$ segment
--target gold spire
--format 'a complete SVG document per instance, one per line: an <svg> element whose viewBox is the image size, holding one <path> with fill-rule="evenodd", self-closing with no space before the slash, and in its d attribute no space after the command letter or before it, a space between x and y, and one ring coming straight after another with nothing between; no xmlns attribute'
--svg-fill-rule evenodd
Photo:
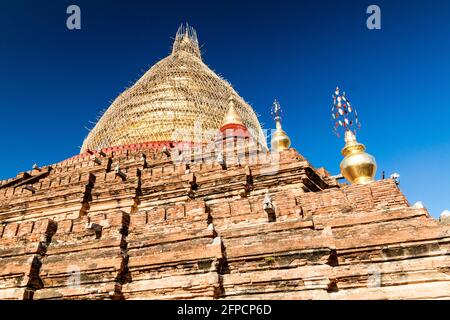
<svg viewBox="0 0 450 320"><path fill-rule="evenodd" d="M230 124L235 124L244 125L241 117L237 112L235 108L234 98L231 94L228 100L228 109L225 115L222 125L223 126Z"/></svg>
<svg viewBox="0 0 450 320"><path fill-rule="evenodd" d="M272 114L274 118L276 125L276 131L272 134L271 143L272 152L273 151L277 153L288 149L291 143L290 139L286 133L282 128L281 121L281 111L282 113L281 106L275 98L272 108Z"/></svg>
<svg viewBox="0 0 450 320"><path fill-rule="evenodd" d="M198 41L197 35L195 29L187 24L185 26L183 25L180 26L177 32L174 43L173 42L172 54L183 51L191 54L201 59L201 54Z"/></svg>
<svg viewBox="0 0 450 320"><path fill-rule="evenodd" d="M340 169L343 176L352 184L365 184L374 181L374 177L376 172L377 167L375 159L373 156L365 152L365 146L357 141L355 136L352 131L348 130L345 133L345 140L346 144L341 152L344 157L340 165Z"/></svg>

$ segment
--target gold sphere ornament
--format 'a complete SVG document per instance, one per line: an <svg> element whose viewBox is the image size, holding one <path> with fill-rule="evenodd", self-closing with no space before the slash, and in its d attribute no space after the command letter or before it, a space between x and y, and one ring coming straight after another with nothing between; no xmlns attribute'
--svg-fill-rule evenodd
<svg viewBox="0 0 450 320"><path fill-rule="evenodd" d="M340 164L340 169L342 176L352 184L366 184L374 181L375 173L376 175L377 165L375 159L373 156L365 152L365 146L357 141L355 136L352 131L348 130L345 133L345 146L341 152L344 158Z"/></svg>
<svg viewBox="0 0 450 320"><path fill-rule="evenodd" d="M281 120L281 111L282 113L281 107L277 100L275 100L272 107L272 114L274 118L276 125L276 129L273 133L271 139L271 150L276 153L282 152L283 151L289 149L290 145L291 145L291 141L289 137L286 132L282 129Z"/></svg>
<svg viewBox="0 0 450 320"><path fill-rule="evenodd" d="M278 120L276 123L276 129L274 133L272 134L271 143L271 147L274 152L280 152L289 149L291 143L290 139L284 130L282 129L281 124Z"/></svg>

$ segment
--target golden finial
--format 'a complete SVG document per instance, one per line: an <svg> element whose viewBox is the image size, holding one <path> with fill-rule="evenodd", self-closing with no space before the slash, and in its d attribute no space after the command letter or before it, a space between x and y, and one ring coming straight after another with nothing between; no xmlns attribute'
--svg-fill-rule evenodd
<svg viewBox="0 0 450 320"><path fill-rule="evenodd" d="M231 94L228 100L228 109L225 115L222 125L223 126L230 124L235 124L244 125L241 117L237 112L235 108L235 105L234 98Z"/></svg>
<svg viewBox="0 0 450 320"><path fill-rule="evenodd" d="M337 86L333 96L333 105L331 109L331 113L333 126L333 132L339 137L343 134L346 145L341 152L344 157L340 165L340 170L343 177L353 184L365 184L373 181L374 179L377 167L375 159L373 156L365 152L365 146L356 140L356 131L360 129L360 123L358 117L357 111L346 96L344 91L341 95L339 88Z"/></svg>
<svg viewBox="0 0 450 320"><path fill-rule="evenodd" d="M357 141L353 132L348 129L345 133L345 146L341 152L344 157L340 165L340 170L345 179L346 179L353 184L365 184L373 181L376 173L377 165L374 157L371 155L365 152L365 146Z"/></svg>
<svg viewBox="0 0 450 320"><path fill-rule="evenodd" d="M275 98L272 108L272 114L274 118L276 125L276 131L272 134L271 143L271 150L277 153L288 149L291 143L290 139L286 133L282 128L281 121L281 116L282 110L279 103Z"/></svg>

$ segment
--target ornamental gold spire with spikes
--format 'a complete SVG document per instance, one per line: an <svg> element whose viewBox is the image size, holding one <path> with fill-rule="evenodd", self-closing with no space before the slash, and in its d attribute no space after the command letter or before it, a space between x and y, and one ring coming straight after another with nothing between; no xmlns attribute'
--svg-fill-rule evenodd
<svg viewBox="0 0 450 320"><path fill-rule="evenodd" d="M271 113L276 124L276 131L272 134L271 143L271 150L277 153L288 149L291 143L290 139L286 133L282 128L281 122L282 118L282 110L279 102L275 99L273 103Z"/></svg>
<svg viewBox="0 0 450 320"><path fill-rule="evenodd" d="M338 87L337 87L333 96L332 116L333 126L333 132L339 137L344 134L345 145L341 152L344 157L340 164L340 171L344 178L352 184L365 184L374 181L374 179L377 167L375 159L373 156L365 152L365 146L356 140L356 132L360 127L360 123L358 119L357 112L343 92L342 96Z"/></svg>

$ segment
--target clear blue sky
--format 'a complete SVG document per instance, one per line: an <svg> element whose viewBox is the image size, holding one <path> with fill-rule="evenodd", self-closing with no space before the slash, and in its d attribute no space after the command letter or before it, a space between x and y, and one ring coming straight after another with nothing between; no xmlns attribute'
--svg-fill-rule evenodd
<svg viewBox="0 0 450 320"><path fill-rule="evenodd" d="M421 200L434 216L450 206L450 129L448 124L450 117L449 93L450 83L450 0L410 1L316 1L160 1L48 1L3 0L0 4L0 50L1 136L0 179L16 176L19 171L29 170L34 162L42 165L56 163L77 153L87 132L85 128L127 86L152 65L170 52L171 40L180 24L186 21L197 29L206 63L232 83L237 90L261 116L260 120L267 129L273 126L270 116L270 105L276 97L284 108L284 127L292 139L294 147L317 167L325 166L332 174L338 174L342 142L331 133L329 117L332 93L337 84L344 89L359 112L362 128L358 136L376 158L379 166L378 177L383 169L388 175L394 172L400 173L401 186L411 203ZM69 31L66 27L66 7L71 4L80 5L82 13L82 31ZM366 28L366 9L372 3L381 7L382 29L371 31Z"/></svg>

